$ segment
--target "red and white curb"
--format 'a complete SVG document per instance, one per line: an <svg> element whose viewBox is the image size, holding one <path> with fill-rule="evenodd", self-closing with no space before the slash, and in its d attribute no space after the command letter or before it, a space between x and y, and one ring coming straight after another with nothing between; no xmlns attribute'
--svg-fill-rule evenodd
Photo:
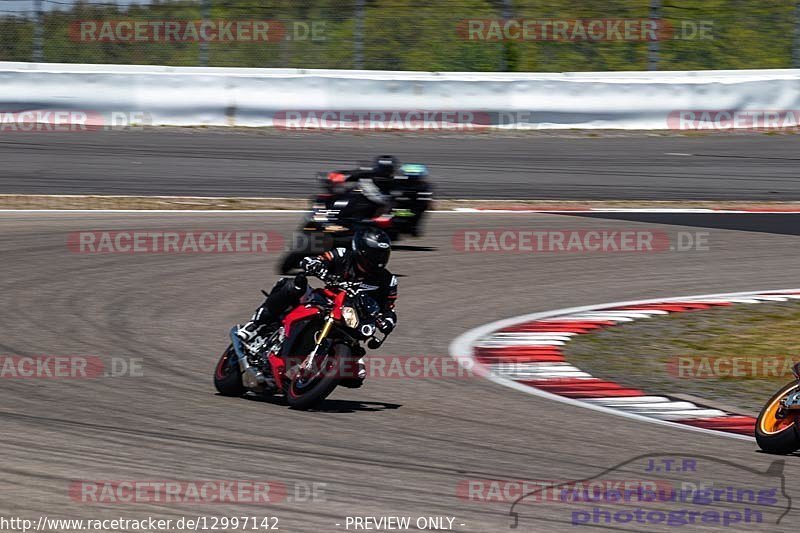
<svg viewBox="0 0 800 533"><path fill-rule="evenodd" d="M781 302L800 298L800 289L782 290L717 294L611 303L550 311L525 315L495 322L471 330L457 338L450 344L450 353L463 366L492 381L520 391L565 403L641 421L683 428L752 441L755 418L664 396L648 395L643 391L596 378L567 362L561 350L573 337L622 323L674 313L708 309L713 307L768 302Z"/></svg>

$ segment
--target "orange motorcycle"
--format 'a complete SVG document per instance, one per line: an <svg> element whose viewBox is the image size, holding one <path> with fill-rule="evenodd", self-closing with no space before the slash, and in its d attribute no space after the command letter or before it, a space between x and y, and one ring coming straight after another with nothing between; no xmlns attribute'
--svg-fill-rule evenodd
<svg viewBox="0 0 800 533"><path fill-rule="evenodd" d="M768 453L781 454L788 454L800 450L800 429L797 424L800 419L800 362L794 364L793 371L796 380L781 388L776 394L771 397L758 416L755 431L756 440L761 449Z"/></svg>

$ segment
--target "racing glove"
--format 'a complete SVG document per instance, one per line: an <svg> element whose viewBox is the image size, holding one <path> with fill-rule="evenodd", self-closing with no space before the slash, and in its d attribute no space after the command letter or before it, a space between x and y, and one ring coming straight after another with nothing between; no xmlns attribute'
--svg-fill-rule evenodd
<svg viewBox="0 0 800 533"><path fill-rule="evenodd" d="M309 274L323 280L325 279L328 273L328 269L326 264L318 258L314 257L305 257L301 262L301 266L305 273Z"/></svg>
<svg viewBox="0 0 800 533"><path fill-rule="evenodd" d="M376 325L379 330L386 335L388 335L395 329L397 320L396 314L392 311L387 311L382 314L376 321Z"/></svg>

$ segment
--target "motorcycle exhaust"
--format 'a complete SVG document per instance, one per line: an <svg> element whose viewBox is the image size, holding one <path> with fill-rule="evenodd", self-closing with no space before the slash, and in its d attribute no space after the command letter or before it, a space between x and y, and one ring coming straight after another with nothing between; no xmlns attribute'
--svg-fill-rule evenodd
<svg viewBox="0 0 800 533"><path fill-rule="evenodd" d="M236 334L238 328L234 326L230 332L230 336L233 348L237 356L239 367L242 373L244 374L250 366L246 356L242 347L242 341Z"/></svg>
<svg viewBox="0 0 800 533"><path fill-rule="evenodd" d="M242 347L241 340L236 334L237 328L233 327L230 333L232 344L238 360L238 364L242 375L242 383L244 387L255 392L261 392L265 389L267 382L263 373L250 365Z"/></svg>

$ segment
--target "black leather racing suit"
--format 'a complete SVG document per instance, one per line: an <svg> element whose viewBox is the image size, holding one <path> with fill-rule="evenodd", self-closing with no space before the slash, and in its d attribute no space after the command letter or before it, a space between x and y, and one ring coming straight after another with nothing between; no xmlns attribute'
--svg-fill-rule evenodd
<svg viewBox="0 0 800 533"><path fill-rule="evenodd" d="M305 272L324 280L326 276L332 275L346 281L360 281L362 291L372 297L381 309L378 325L382 332L387 334L394 329L397 319L394 309L397 296L397 278L385 268L364 272L355 262L353 252L346 248L336 248L319 256L305 258L302 263ZM281 315L297 305L307 290L307 280L302 274L294 278L283 278L276 283L267 299L255 313L251 320L256 328L279 320Z"/></svg>
<svg viewBox="0 0 800 533"><path fill-rule="evenodd" d="M358 190L369 201L376 206L376 210L380 209L388 212L392 206L392 198L391 194L393 177L376 174L373 170L355 169L356 170L346 171L347 178L343 188L345 190Z"/></svg>

